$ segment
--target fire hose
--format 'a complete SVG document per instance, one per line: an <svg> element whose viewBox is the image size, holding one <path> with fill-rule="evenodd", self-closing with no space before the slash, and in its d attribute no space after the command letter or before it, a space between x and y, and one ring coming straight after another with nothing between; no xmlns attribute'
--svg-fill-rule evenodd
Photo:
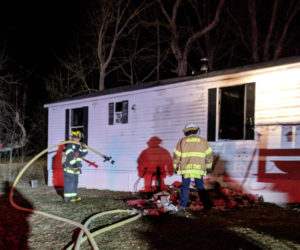
<svg viewBox="0 0 300 250"><path fill-rule="evenodd" d="M96 214L87 220L85 224L83 225L77 222L73 221L69 219L54 215L41 211L36 210L22 207L16 204L13 199L13 194L15 187L26 170L41 156L50 150L61 145L71 143L81 145L86 148L90 150L104 158L104 161L110 161L113 165L114 161L110 158L101 153L93 149L85 144L82 144L78 142L72 141L64 141L47 148L42 151L28 162L22 169L19 173L14 182L12 186L10 191L9 198L11 205L15 208L23 211L41 215L54 219L68 223L80 228L81 230L76 242L76 250L80 249L80 244L88 239L89 239L93 249L97 250L99 249L93 237L107 231L123 225L130 222L136 220L141 217L141 213L135 210L120 210L120 209L108 211ZM94 219L107 214L118 213L126 213L124 212L134 214L135 216L96 231L92 233L90 233L87 227L90 222ZM84 237L82 237L84 232L87 235ZM70 247L67 249L71 249Z"/></svg>

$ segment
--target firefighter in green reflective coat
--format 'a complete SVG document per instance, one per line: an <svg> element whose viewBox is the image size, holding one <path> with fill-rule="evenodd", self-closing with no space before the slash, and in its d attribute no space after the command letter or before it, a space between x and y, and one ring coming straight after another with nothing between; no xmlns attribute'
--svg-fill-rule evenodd
<svg viewBox="0 0 300 250"><path fill-rule="evenodd" d="M65 162L63 163L64 177L64 200L72 202L80 201L82 197L79 197L77 193L78 185L78 178L81 173L82 163L82 158L88 153L86 148L81 145L73 144L71 143L66 145L64 152ZM71 140L78 142L80 142L84 135L81 131L73 131L71 136Z"/></svg>
<svg viewBox="0 0 300 250"><path fill-rule="evenodd" d="M177 174L182 176L182 185L180 206L179 210L185 210L188 204L189 198L189 190L190 182L191 178L194 178L199 196L200 199L203 204L205 210L208 211L212 208L214 204L210 199L205 189L203 181L203 177L207 174L207 170L212 168L212 164L213 160L212 150L208 142L203 138L198 135L200 128L192 123L188 123L183 130L185 137L179 140L174 150L173 157L173 163L174 169Z"/></svg>

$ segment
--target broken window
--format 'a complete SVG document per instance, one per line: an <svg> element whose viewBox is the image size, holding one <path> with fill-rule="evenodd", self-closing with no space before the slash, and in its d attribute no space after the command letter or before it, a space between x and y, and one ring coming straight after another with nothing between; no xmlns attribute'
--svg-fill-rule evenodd
<svg viewBox="0 0 300 250"><path fill-rule="evenodd" d="M255 93L255 82L246 84L235 86L209 89L208 94L208 134L207 136L209 141L214 141L219 139L242 140L254 140L254 115Z"/></svg>
<svg viewBox="0 0 300 250"><path fill-rule="evenodd" d="M88 132L88 107L80 107L82 108L68 109L66 111L66 129L65 134L66 140L68 140L72 131L78 130L82 132L86 136L81 140L87 144Z"/></svg>
<svg viewBox="0 0 300 250"><path fill-rule="evenodd" d="M82 108L78 108L76 109L71 109L71 126L74 130L78 129L82 129L84 125L83 122L83 113L84 113Z"/></svg>
<svg viewBox="0 0 300 250"><path fill-rule="evenodd" d="M127 101L123 101L114 103L109 103L109 125L118 124L123 124L128 123L128 100L125 100Z"/></svg>

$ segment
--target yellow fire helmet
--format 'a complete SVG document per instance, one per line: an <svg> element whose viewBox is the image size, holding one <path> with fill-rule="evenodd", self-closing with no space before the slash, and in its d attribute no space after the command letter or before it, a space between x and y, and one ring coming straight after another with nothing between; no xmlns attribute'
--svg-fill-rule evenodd
<svg viewBox="0 0 300 250"><path fill-rule="evenodd" d="M77 131L72 131L71 137L73 138L77 138L81 139L84 138L84 134L79 130L75 130Z"/></svg>
<svg viewBox="0 0 300 250"><path fill-rule="evenodd" d="M187 123L184 128L183 130L184 134L190 131L199 131L199 127L197 126L193 123Z"/></svg>

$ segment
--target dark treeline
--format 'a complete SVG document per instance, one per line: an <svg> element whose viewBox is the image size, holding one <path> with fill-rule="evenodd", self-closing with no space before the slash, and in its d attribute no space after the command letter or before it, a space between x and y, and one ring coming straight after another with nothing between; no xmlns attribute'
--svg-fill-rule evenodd
<svg viewBox="0 0 300 250"><path fill-rule="evenodd" d="M158 0L145 0L141 1L123 0L100 0L88 2L83 17L83 23L68 48L59 57L59 64L55 66L55 71L51 79L55 81L46 86L55 91L55 87L59 81L61 86L68 87L68 91L64 91L65 94L74 95L125 85L199 73L202 58L207 58L209 71L265 61L274 60L281 57L292 56L299 54L297 22L300 5L299 1L268 0L264 1L202 0L178 0L174 1ZM76 85L76 90L69 90L72 84ZM55 92L52 98L61 99Z"/></svg>
<svg viewBox="0 0 300 250"><path fill-rule="evenodd" d="M43 1L43 4L38 1L30 0L25 13L19 8L17 14L23 18L19 20L6 18L3 10L2 23L8 22L11 26L0 25L6 31L2 35L0 69L0 90L1 108L11 121L9 126L1 120L0 141L8 145L24 143L35 145L42 138L46 142L46 112L42 104L118 86L131 85L180 76L199 74L203 57L207 59L209 71L224 69L249 64L273 60L283 57L299 55L299 31L298 27L300 4L299 0L244 0L139 0L85 0L67 1L63 4L59 1ZM19 135L13 141L11 136L4 137L12 123L14 135ZM9 32L9 26L22 31L14 32L13 40L10 36L5 37ZM18 33L25 40L28 48L22 48L22 41L18 41ZM27 21L28 17L33 14L43 20ZM7 8L13 9L18 2L13 0ZM19 49L13 49L12 44ZM39 147L45 143L39 143Z"/></svg>

